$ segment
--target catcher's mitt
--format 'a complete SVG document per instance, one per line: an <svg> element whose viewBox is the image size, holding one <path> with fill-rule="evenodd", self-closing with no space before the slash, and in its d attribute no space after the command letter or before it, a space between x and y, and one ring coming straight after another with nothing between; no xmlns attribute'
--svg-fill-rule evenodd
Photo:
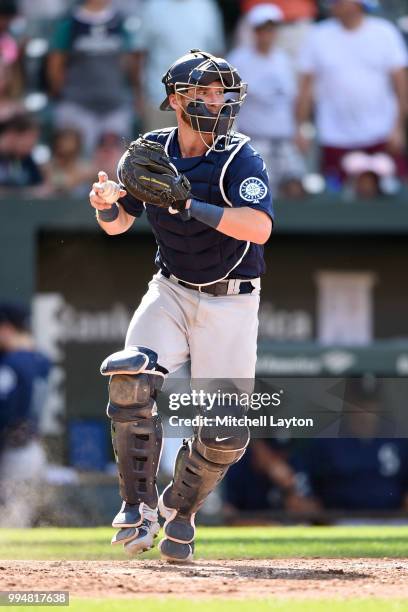
<svg viewBox="0 0 408 612"><path fill-rule="evenodd" d="M121 182L126 190L138 200L161 207L181 210L185 208L186 201L190 196L190 183L184 175L180 174L170 160L161 144L140 137L132 142L120 162L119 175Z"/></svg>

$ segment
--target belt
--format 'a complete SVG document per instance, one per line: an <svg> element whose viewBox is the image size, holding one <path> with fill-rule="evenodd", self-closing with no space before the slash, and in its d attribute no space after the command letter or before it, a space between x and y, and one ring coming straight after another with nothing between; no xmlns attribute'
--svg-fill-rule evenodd
<svg viewBox="0 0 408 612"><path fill-rule="evenodd" d="M207 285L195 285L178 279L164 270L161 270L162 275L169 280L185 288L197 291L201 293L206 293L214 296L218 296L250 294L256 289L260 289L260 278L250 279L228 279L220 281Z"/></svg>

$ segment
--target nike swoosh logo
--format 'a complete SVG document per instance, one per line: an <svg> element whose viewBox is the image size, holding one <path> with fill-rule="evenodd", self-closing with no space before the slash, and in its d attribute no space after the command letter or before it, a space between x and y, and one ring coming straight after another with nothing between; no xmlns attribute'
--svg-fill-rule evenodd
<svg viewBox="0 0 408 612"><path fill-rule="evenodd" d="M221 442L229 439L232 437L228 437L220 438L217 436L215 439L216 442Z"/></svg>

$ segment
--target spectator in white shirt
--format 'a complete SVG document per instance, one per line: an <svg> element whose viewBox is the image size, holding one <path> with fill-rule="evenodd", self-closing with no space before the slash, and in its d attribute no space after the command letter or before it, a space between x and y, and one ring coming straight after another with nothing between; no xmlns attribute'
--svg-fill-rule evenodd
<svg viewBox="0 0 408 612"><path fill-rule="evenodd" d="M341 161L346 153L357 150L372 153L386 151L394 156L400 175L405 174L405 126L407 98L406 68L408 63L407 51L402 37L394 25L384 19L366 14L374 0L330 0L332 17L314 26L299 58L299 68L302 75L297 105L298 133L298 144L305 152L309 145L302 132L302 126L310 117L314 100L316 105L316 117L318 141L322 148L321 155L322 172L331 180L341 181L344 177Z"/></svg>
<svg viewBox="0 0 408 612"><path fill-rule="evenodd" d="M251 136L253 147L262 155L269 173L271 188L276 196L279 192L279 185L283 178L289 175L300 178L304 172L304 163L294 143L296 128L294 113L297 90L296 76L290 59L286 52L276 46L276 40L279 26L283 21L283 14L280 8L272 4L260 4L252 8L247 15L247 19L253 31L254 43L239 46L230 53L229 60L238 70L244 81L248 83L248 94L237 122L237 129Z"/></svg>

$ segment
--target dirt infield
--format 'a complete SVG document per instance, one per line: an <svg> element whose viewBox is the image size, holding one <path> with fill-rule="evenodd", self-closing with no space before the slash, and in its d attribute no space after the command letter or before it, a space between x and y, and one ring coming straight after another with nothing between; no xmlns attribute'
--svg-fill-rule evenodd
<svg viewBox="0 0 408 612"><path fill-rule="evenodd" d="M160 561L131 560L118 561L0 561L0 590L69 590L72 596L91 597L110 597L175 596L193 598L223 597L228 598L268 597L289 598L341 598L362 597L403 598L408 597L408 559L283 559L269 560L197 561L188 566L170 565Z"/></svg>

